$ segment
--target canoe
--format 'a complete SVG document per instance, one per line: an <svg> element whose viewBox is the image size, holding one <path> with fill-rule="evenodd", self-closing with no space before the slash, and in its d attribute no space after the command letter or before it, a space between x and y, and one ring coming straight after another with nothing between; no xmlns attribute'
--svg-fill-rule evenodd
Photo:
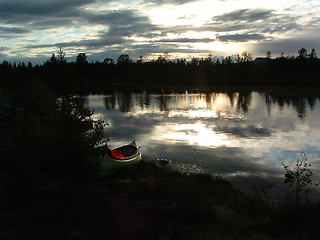
<svg viewBox="0 0 320 240"><path fill-rule="evenodd" d="M108 148L106 153L104 157L103 158L101 165L101 175L104 176L109 175L118 171L129 167L135 165L140 162L141 158L141 154L140 150L137 146L135 140L130 143L130 144L119 147L114 149L110 149Z"/></svg>

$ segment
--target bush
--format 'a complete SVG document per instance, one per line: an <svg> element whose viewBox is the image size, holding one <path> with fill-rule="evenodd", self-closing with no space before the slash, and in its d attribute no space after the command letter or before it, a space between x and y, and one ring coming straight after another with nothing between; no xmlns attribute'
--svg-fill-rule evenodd
<svg viewBox="0 0 320 240"><path fill-rule="evenodd" d="M17 179L21 183L25 183L33 185L41 185L51 181L61 181L67 179L72 179L76 180L77 178L95 174L99 171L102 146L106 144L107 140L104 135L104 128L106 124L104 120L94 120L92 117L93 112L83 106L83 100L77 96L57 96L42 86L34 83L29 89L20 96L18 103L23 109L19 119L18 142L19 154L12 167Z"/></svg>
<svg viewBox="0 0 320 240"><path fill-rule="evenodd" d="M316 183L313 183L311 177L313 173L310 169L311 165L308 161L308 156L304 153L300 153L298 157L298 159L295 165L296 168L292 170L287 165L283 164L284 169L286 173L285 174L285 183L289 183L289 187L294 187L295 201L295 205L298 206L301 202L301 194L304 189L305 195L305 201L308 202L308 200L307 196L310 190L306 187L310 185L318 186L320 184Z"/></svg>

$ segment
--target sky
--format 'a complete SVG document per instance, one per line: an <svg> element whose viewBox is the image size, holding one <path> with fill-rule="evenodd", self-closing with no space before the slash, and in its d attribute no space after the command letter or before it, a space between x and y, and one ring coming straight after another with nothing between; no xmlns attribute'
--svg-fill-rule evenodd
<svg viewBox="0 0 320 240"><path fill-rule="evenodd" d="M168 51L170 59L183 58L189 60L193 57L207 57L210 53L215 59L240 54L245 51L250 53L255 57L264 57L269 50L274 58L283 53L287 55L297 55L298 50L304 47L310 52L313 47L320 54L320 0L179 0L31 0L0 0L0 62L6 60L12 62L30 61L35 64L41 64L50 58L61 47L64 52L68 62L74 61L79 53L86 53L89 61L102 61L106 58L111 58L115 60L122 54L127 54L135 60L142 56L145 61L155 59Z"/></svg>

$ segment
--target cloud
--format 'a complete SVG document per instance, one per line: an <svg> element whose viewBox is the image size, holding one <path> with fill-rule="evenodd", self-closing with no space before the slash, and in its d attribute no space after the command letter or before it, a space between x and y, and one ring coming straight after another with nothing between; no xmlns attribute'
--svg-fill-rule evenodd
<svg viewBox="0 0 320 240"><path fill-rule="evenodd" d="M143 15L140 11L133 9L107 10L95 11L83 7L91 6L92 1L82 0L79 1L73 0L65 2L61 0L48 0L40 2L32 1L27 5L24 1L19 0L13 4L12 1L5 0L0 3L0 21L7 23L14 23L18 27L10 28L6 26L1 28L0 31L11 32L11 36L7 34L2 37L11 38L15 37L12 32L21 36L27 33L31 33L37 30L50 30L57 31L51 35L55 38L50 42L44 42L40 37L37 42L25 41L23 45L25 49L36 49L40 48L45 49L62 47L72 49L83 49L87 52L93 50L100 53L93 53L92 56L105 56L111 54L116 57L122 52L128 52L139 55L151 53L146 51L160 52L174 48L182 48L177 43L195 43L200 42L207 43L213 40L208 38L200 39L196 39L180 38L175 40L167 38L168 34L187 31L181 27L182 26L166 28L153 24L148 16ZM80 39L61 37L64 33L63 28L75 29L84 29L92 26L97 27L100 31L92 34L82 35ZM146 41L138 42L134 40L137 37L146 38ZM159 1L162 3L173 3L177 1ZM102 4L98 1L95 1L96 4ZM58 27L62 27L61 32ZM187 48L181 51L187 51ZM190 1L182 1L186 3ZM160 35L162 40L159 40Z"/></svg>
<svg viewBox="0 0 320 240"><path fill-rule="evenodd" d="M179 5L191 2L195 2L200 0L145 0L142 2L147 3L153 3L159 5L169 4L172 5Z"/></svg>
<svg viewBox="0 0 320 240"><path fill-rule="evenodd" d="M96 13L85 13L83 14L87 21L91 23L102 24L102 25L106 24L110 24L120 26L126 26L131 23L131 24L135 22L150 22L149 18L145 16L140 15L138 11L136 10L130 9L127 9L123 10L118 10L108 11Z"/></svg>
<svg viewBox="0 0 320 240"><path fill-rule="evenodd" d="M134 54L137 56L150 54L150 52L165 52L170 50L171 52L198 52L195 50L191 50L186 46L182 47L179 43L206 43L214 41L216 39L206 38L182 38L172 39L166 37L171 33L177 33L186 31L189 27L184 29L180 26L174 26L167 28L165 28L152 24L150 18L142 15L137 10L127 9L128 10L106 11L97 13L87 12L83 12L83 20L87 25L94 24L98 24L105 29L96 34L94 38L51 43L47 44L34 44L25 47L30 49L59 47L68 48L85 48L87 51L100 49L100 53L93 53L91 57L99 57L100 60L105 58L106 56L114 58L127 51L126 49L130 49L130 54ZM140 37L147 38L143 42L138 42L133 38Z"/></svg>
<svg viewBox="0 0 320 240"><path fill-rule="evenodd" d="M66 1L62 0L50 0L34 1L14 0L16 1L8 0L2 0L0 3L0 12L1 20L8 22L20 23L24 23L25 19L28 19L28 21L36 19L38 17L65 17L72 16L79 11L79 8L84 6L93 2L89 0L70 0Z"/></svg>
<svg viewBox="0 0 320 240"><path fill-rule="evenodd" d="M55 29L58 27L73 27L79 24L81 17L83 14L83 7L89 4L94 3L94 1L84 0L70 0L66 1L60 0L53 0L31 1L17 0L13 1L9 0L2 0L0 3L0 22L10 25L14 24L18 26L23 26L24 29L30 32L37 30L44 30Z"/></svg>
<svg viewBox="0 0 320 240"><path fill-rule="evenodd" d="M29 30L17 27L6 27L0 26L0 39L7 39L5 40L13 39L25 34L30 33L30 31Z"/></svg>
<svg viewBox="0 0 320 240"><path fill-rule="evenodd" d="M81 40L74 40L62 42L58 42L50 44L40 44L27 46L27 48L63 47L85 47L89 48L110 46L115 44L119 45L124 44L131 44L133 40L128 39L131 37L153 31L158 30L156 26L152 25L148 17L140 15L137 11L133 10L120 10L118 11L112 11L95 14L85 12L82 14L83 16L84 25L100 24L100 25L107 30L102 30L96 34L94 38L87 39Z"/></svg>
<svg viewBox="0 0 320 240"><path fill-rule="evenodd" d="M174 38L176 39L171 39L155 40L151 42L168 43L207 43L215 41L215 39L207 38L201 38L197 39L193 38Z"/></svg>
<svg viewBox="0 0 320 240"><path fill-rule="evenodd" d="M11 27L0 27L0 34L25 34L30 32L29 30L21 29L23 28Z"/></svg>
<svg viewBox="0 0 320 240"><path fill-rule="evenodd" d="M266 39L266 37L260 34L252 34L249 33L245 34L234 34L219 36L216 38L221 42L245 42L255 40L262 40Z"/></svg>
<svg viewBox="0 0 320 240"><path fill-rule="evenodd" d="M6 51L9 49L6 47L0 47L0 60L1 58L4 59L6 57L8 56L3 52Z"/></svg>
<svg viewBox="0 0 320 240"><path fill-rule="evenodd" d="M158 5L166 5L164 4L171 5L180 5L188 3L197 2L202 0L144 0L141 2L146 3L152 3ZM216 0L222 2L227 1L231 1L229 0Z"/></svg>
<svg viewBox="0 0 320 240"><path fill-rule="evenodd" d="M219 23L228 22L237 22L241 21L248 22L254 22L256 21L268 19L274 16L274 12L273 10L263 9L240 9L217 16L216 16L211 19L215 22L221 22Z"/></svg>
<svg viewBox="0 0 320 240"><path fill-rule="evenodd" d="M275 33L280 34L285 34L293 31L302 30L302 26L297 22L301 17L288 14L278 14L275 10L267 9L263 9L258 8L254 9L242 9L236 10L219 15L213 17L211 22L207 23L204 27L208 29L211 29L217 32L230 32L220 36L218 36L218 40L224 42L236 42L259 41L268 39L272 38L271 35Z"/></svg>
<svg viewBox="0 0 320 240"><path fill-rule="evenodd" d="M212 17L208 16L204 17L198 9L202 9L207 2L198 0L145 0L135 4L131 1L99 0L44 0L40 1L34 0L0 0L0 44L11 48L6 52L10 58L19 61L30 56L43 58L47 53L49 58L53 48L63 47L67 53L74 54L78 51L86 52L88 57L109 56L116 57L123 53L139 56L143 55L149 57L161 52L187 53L188 58L196 52L196 56L202 56L214 51L212 42L220 42L228 49L230 43L248 44L253 43L266 42L268 46L272 46L274 41L282 46L280 39L289 36L294 39L293 35L319 25L320 18L316 15L308 17L299 15L293 7L284 14L272 8L252 8L236 9ZM152 15L149 11L156 13L159 8L165 15L167 6L169 12L172 16L172 24L169 25ZM197 2L196 6L201 7L188 12L179 12L180 8L188 10L188 6L192 6L192 2ZM225 56L236 54L229 49ZM221 3L228 5L229 1L217 0ZM192 24L192 19L196 20L198 24ZM315 39L310 34L310 39ZM201 18L202 24L198 23ZM30 49L34 49L31 54ZM102 59L92 59L96 61Z"/></svg>
<svg viewBox="0 0 320 240"><path fill-rule="evenodd" d="M271 41L267 41L251 46L256 55L265 55L267 51L272 51L273 55L274 58L281 55L280 54L280 53L284 53L286 57L286 55L291 55L293 52L296 56L298 54L298 50L302 48L303 47L307 49L310 54L312 48L315 48L318 52L320 49L320 43L316 37L310 32L302 36L298 36L290 38L280 39L275 40ZM315 34L318 35L320 34Z"/></svg>

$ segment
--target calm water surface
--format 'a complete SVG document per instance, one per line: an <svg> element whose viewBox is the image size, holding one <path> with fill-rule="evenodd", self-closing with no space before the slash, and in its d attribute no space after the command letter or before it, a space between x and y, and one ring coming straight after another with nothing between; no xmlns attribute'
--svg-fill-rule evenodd
<svg viewBox="0 0 320 240"><path fill-rule="evenodd" d="M157 94L145 92L139 93L129 93L114 92L104 95L91 95L85 96L85 103L94 110L94 118L105 118L109 124L105 129L105 133L110 139L110 147L116 147L127 143L135 139L138 145L142 147L143 158L150 161L159 158L165 158L171 161L170 166L187 172L207 172L227 178L234 182L235 186L245 189L250 189L254 184L259 185L263 183L276 183L272 194L282 196L288 187L283 185L284 175L282 163L294 166L299 153L303 152L308 154L308 161L312 164L313 176L313 181L320 180L320 103L319 98L287 97L276 96L262 92L200 93L163 93Z"/></svg>

